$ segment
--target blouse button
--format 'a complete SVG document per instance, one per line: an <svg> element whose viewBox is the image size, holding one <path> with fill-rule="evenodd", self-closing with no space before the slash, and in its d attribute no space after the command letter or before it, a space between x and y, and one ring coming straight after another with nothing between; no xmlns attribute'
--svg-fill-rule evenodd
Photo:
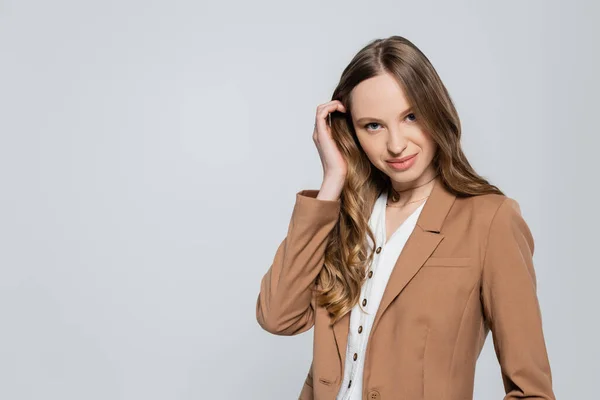
<svg viewBox="0 0 600 400"><path fill-rule="evenodd" d="M380 247L379 246L376 250L376 253L380 254L378 253L380 253L382 248Z"/></svg>
<svg viewBox="0 0 600 400"><path fill-rule="evenodd" d="M358 360L357 359L357 353L354 353L353 358L354 361Z"/></svg>
<svg viewBox="0 0 600 400"><path fill-rule="evenodd" d="M367 302L367 299L363 299L362 304L364 306L366 306Z"/></svg>
<svg viewBox="0 0 600 400"><path fill-rule="evenodd" d="M380 400L381 398L381 396L379 392L375 390L373 390L368 393L368 397L366 397L370 400Z"/></svg>
<svg viewBox="0 0 600 400"><path fill-rule="evenodd" d="M369 270L368 277L369 278L371 278L373 274L373 273L372 269L370 272Z"/></svg>
<svg viewBox="0 0 600 400"><path fill-rule="evenodd" d="M358 331L359 334L362 333L363 328L361 327L363 326L359 326Z"/></svg>
<svg viewBox="0 0 600 400"><path fill-rule="evenodd" d="M348 386L349 389L351 386L352 380L350 380Z"/></svg>

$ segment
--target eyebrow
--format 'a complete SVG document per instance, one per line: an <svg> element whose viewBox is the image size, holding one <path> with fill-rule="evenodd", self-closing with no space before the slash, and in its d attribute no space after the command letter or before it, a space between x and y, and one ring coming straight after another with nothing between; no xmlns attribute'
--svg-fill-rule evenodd
<svg viewBox="0 0 600 400"><path fill-rule="evenodd" d="M356 124L359 125L363 123L368 121L372 121L383 122L383 121L377 118L366 117L362 117L356 120ZM413 111L413 107L411 107L401 113L399 114L403 116Z"/></svg>

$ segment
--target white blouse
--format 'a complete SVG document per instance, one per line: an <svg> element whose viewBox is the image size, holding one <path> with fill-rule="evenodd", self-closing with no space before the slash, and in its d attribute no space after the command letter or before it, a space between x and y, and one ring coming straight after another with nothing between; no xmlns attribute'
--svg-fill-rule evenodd
<svg viewBox="0 0 600 400"><path fill-rule="evenodd" d="M386 213L387 191L385 189L375 202L369 221L369 225L374 234L377 245L377 250L374 255L373 261L368 271L372 271L371 277L366 280L361 289L361 295L359 301L351 311L349 332L347 345L343 380L336 400L362 400L362 382L365 351L368 339L374 319L388 281L397 260L408 238L414 229L417 220L426 201L417 208L398 228L391 236L387 243L385 243L386 231ZM373 242L367 237L370 246Z"/></svg>

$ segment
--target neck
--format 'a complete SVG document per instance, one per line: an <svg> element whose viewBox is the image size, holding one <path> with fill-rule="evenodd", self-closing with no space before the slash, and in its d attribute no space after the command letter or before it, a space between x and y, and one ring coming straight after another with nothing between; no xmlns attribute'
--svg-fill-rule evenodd
<svg viewBox="0 0 600 400"><path fill-rule="evenodd" d="M406 203L424 198L430 194L434 186L440 179L434 172L422 174L420 177L413 181L400 183L400 182L391 181L393 190L397 192L397 196L399 196L399 200L395 202L397 204L406 204ZM391 196L390 201L394 200Z"/></svg>

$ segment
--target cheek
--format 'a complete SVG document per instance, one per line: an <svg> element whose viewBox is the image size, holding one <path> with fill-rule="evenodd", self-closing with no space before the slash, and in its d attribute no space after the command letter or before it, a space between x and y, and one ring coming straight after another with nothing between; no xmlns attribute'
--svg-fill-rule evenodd
<svg viewBox="0 0 600 400"><path fill-rule="evenodd" d="M428 153L433 157L437 149L437 144L432 139L428 137L425 143L427 153Z"/></svg>
<svg viewBox="0 0 600 400"><path fill-rule="evenodd" d="M380 147L376 141L368 138L361 137L361 135L357 135L358 139L361 146L367 157L373 164L377 165L378 161L380 158L381 149L378 147Z"/></svg>
<svg viewBox="0 0 600 400"><path fill-rule="evenodd" d="M419 145L423 151L425 153L426 153L431 156L435 153L437 145L430 134L422 131L420 131L417 133Z"/></svg>

